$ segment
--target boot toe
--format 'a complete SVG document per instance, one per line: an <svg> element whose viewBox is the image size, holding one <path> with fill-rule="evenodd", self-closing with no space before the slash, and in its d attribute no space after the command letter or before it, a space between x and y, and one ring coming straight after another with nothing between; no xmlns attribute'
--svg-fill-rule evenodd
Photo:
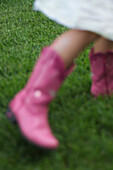
<svg viewBox="0 0 113 170"><path fill-rule="evenodd" d="M22 133L25 137L27 139L33 143L41 147L49 149L54 149L58 147L59 143L57 139L56 139L52 133L50 126L49 127L47 116L43 116L47 114L48 113L44 113L45 108L43 111L43 114L41 114L37 112L37 114L35 114L31 113L25 106L23 108L15 112L17 113L14 113L13 111L13 115L14 115L16 119L20 129Z"/></svg>

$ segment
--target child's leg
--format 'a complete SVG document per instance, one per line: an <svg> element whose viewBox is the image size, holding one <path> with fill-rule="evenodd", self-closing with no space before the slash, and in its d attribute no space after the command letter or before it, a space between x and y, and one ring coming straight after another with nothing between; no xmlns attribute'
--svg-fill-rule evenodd
<svg viewBox="0 0 113 170"><path fill-rule="evenodd" d="M90 54L91 66L91 70L93 74L92 79L91 93L96 96L101 95L108 95L113 94L113 79L112 81L113 73L113 68L112 70L113 62L113 41L108 40L102 37L100 37L95 43L93 49L92 49Z"/></svg>
<svg viewBox="0 0 113 170"><path fill-rule="evenodd" d="M98 37L97 35L89 32L73 30L69 30L69 31L60 36L57 40L55 40L51 46L47 47L43 50L39 59L35 66L34 70L27 84L15 97L11 102L9 105L10 110L9 111L7 115L11 120L12 114L16 119L22 132L27 139L31 141L37 145L47 148L56 148L58 145L58 141L53 135L49 126L47 116L48 118L48 109L50 102L54 99L55 95L55 94L58 90L63 82L66 76L66 72L73 62L74 58L77 57L80 52L88 45L93 41L97 39Z"/></svg>
<svg viewBox="0 0 113 170"><path fill-rule="evenodd" d="M70 69L69 70L70 71L65 71L67 76L67 72L71 73L70 72L71 69L72 71L73 70L71 66L73 65L74 61L74 59L78 56L80 52L84 50L84 48L88 45L93 41L97 40L99 37L98 35L90 32L85 31L73 30L69 30L60 36L51 44L50 48L54 50L55 52L59 54L60 58L62 59L66 69ZM31 88L32 82L36 79L35 74L32 73L32 75L29 80L26 87ZM39 68L38 69L39 71Z"/></svg>
<svg viewBox="0 0 113 170"><path fill-rule="evenodd" d="M67 68L71 66L70 65L74 62L73 61L79 54L81 52L92 42L98 39L99 37L98 35L90 32L77 30L68 30L70 31L66 32L59 37L59 38L55 40L51 46L55 51L57 51L63 60L65 64L65 65Z"/></svg>
<svg viewBox="0 0 113 170"><path fill-rule="evenodd" d="M94 53L101 52L105 53L109 51L113 51L113 41L111 41L102 37L100 37L95 43L94 48L94 52L96 52Z"/></svg>

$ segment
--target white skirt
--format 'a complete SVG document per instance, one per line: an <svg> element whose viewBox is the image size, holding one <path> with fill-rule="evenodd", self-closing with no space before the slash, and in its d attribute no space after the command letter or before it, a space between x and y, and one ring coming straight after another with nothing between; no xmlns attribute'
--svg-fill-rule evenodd
<svg viewBox="0 0 113 170"><path fill-rule="evenodd" d="M34 5L34 10L41 11L51 19L63 25L69 27L67 28L72 28L77 29L90 31L98 34L108 39L113 41L113 0L35 0Z"/></svg>

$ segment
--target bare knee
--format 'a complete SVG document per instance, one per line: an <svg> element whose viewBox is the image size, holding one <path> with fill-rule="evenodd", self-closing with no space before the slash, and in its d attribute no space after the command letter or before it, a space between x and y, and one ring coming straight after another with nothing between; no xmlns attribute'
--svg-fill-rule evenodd
<svg viewBox="0 0 113 170"><path fill-rule="evenodd" d="M72 29L68 31L69 33L70 34L74 37L76 38L78 34L78 38L81 38L82 37L83 41L85 38L87 42L87 40L90 41L94 41L100 38L101 37L97 34L89 31L80 30L74 29Z"/></svg>

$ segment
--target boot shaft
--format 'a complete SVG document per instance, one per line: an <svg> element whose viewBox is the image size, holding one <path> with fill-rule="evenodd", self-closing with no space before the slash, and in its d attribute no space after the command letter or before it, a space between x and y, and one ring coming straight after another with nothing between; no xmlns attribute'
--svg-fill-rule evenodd
<svg viewBox="0 0 113 170"><path fill-rule="evenodd" d="M103 53L95 53L94 55L94 50L92 47L90 54L91 69L92 75L92 80L91 93L96 96L101 95L102 93L102 95L106 94L108 95L112 93L113 93L113 52L107 51L109 52Z"/></svg>
<svg viewBox="0 0 113 170"><path fill-rule="evenodd" d="M35 66L30 78L29 79L27 84L24 89L26 92L26 94L28 97L27 101L31 101L32 103L43 104L41 103L49 104L55 97L58 90L66 77L73 71L74 65L74 64L68 69L66 69L63 61L59 55L55 50L50 47L45 47L47 48L44 48ZM25 98L27 98L26 96Z"/></svg>

